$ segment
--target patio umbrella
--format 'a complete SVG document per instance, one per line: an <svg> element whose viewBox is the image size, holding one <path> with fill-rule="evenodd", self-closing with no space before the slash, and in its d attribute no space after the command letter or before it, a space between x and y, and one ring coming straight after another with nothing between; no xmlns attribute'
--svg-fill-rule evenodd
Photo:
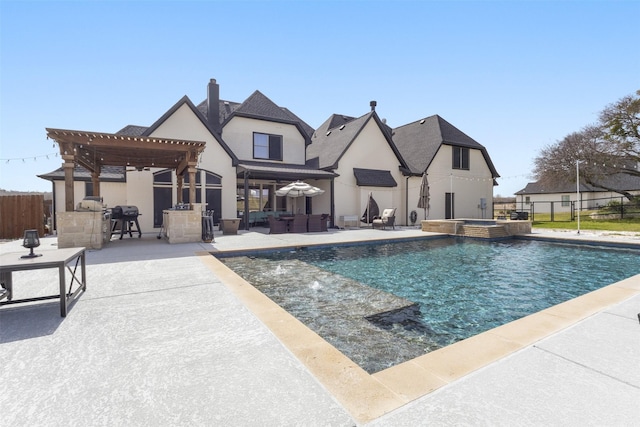
<svg viewBox="0 0 640 427"><path fill-rule="evenodd" d="M373 199L371 191L369 194L367 206L362 216L361 221L367 223L371 223L373 219L379 215L379 209L376 201Z"/></svg>
<svg viewBox="0 0 640 427"><path fill-rule="evenodd" d="M299 197L303 196L312 197L324 193L324 190L323 190L301 181L297 181L289 184L275 191L277 196Z"/></svg>
<svg viewBox="0 0 640 427"><path fill-rule="evenodd" d="M430 195L429 192L429 185L426 171L422 177L421 185L420 187L419 198L417 208L423 208L425 212L425 218L428 216L427 211L429 208Z"/></svg>
<svg viewBox="0 0 640 427"><path fill-rule="evenodd" d="M307 197L313 197L324 193L324 190L321 189L301 181L296 181L276 190L275 194L278 196L284 196L291 197L295 198L304 196Z"/></svg>

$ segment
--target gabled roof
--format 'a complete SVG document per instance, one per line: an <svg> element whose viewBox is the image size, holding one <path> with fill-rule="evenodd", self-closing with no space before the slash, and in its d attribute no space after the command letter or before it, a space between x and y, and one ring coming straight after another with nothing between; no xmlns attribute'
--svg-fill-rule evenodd
<svg viewBox="0 0 640 427"><path fill-rule="evenodd" d="M203 124L231 158L234 165L237 163L237 159L235 155L214 129L210 125L201 111L193 103L189 98L185 95L156 121L156 122L144 131L143 135L148 136L150 135L167 120L181 107L185 105L190 109L199 120ZM126 129L133 126L128 126L123 129Z"/></svg>
<svg viewBox="0 0 640 427"><path fill-rule="evenodd" d="M393 129L393 141L402 155L406 159L412 174L421 174L425 172L433 160L441 145L450 145L466 147L480 150L494 178L499 176L490 158L486 148L439 116L435 115Z"/></svg>
<svg viewBox="0 0 640 427"><path fill-rule="evenodd" d="M407 165L405 161L393 142L385 124L379 118L375 111L372 111L358 118L335 114L329 117L314 133L312 139L312 143L307 149L307 158L309 161L318 162L318 167L322 169L336 169L340 159L362 131L367 124L372 120L376 123L387 142L395 154L400 166L406 169Z"/></svg>
<svg viewBox="0 0 640 427"><path fill-rule="evenodd" d="M310 138L314 129L286 108L280 107L259 91L257 90L243 102L241 103L219 100L219 116L220 124L223 126L235 116L271 121L282 123L291 124L297 126L304 137L307 144L310 144ZM208 117L208 113L207 100L203 100L197 107L204 117Z"/></svg>
<svg viewBox="0 0 640 427"><path fill-rule="evenodd" d="M525 188L515 193L517 195L549 194L562 193L575 193L577 189L575 179L574 182L567 181L551 183L544 183L539 181L528 183ZM640 191L640 177L630 174L619 173L607 176L601 178L602 185L605 185L614 191ZM585 183L580 183L580 192L605 192L611 190Z"/></svg>

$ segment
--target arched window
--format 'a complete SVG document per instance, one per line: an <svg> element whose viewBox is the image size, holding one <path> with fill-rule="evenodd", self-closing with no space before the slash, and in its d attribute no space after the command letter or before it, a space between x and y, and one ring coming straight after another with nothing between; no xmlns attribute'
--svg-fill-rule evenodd
<svg viewBox="0 0 640 427"><path fill-rule="evenodd" d="M221 176L205 170L197 169L196 174L196 198L195 203L206 203L204 209L214 211L214 223L219 223L222 204L221 194L222 186ZM154 227L158 228L162 226L163 218L163 210L169 209L173 207L177 201L173 197L174 192L173 189L177 187L175 176L172 170L166 169L154 173L153 183L154 205ZM189 181L188 174L185 174L183 184L183 203L192 203L189 199Z"/></svg>

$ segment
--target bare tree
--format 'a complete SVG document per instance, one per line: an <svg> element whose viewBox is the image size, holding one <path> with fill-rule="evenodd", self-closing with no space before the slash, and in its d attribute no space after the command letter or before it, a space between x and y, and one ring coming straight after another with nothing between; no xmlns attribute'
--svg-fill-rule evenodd
<svg viewBox="0 0 640 427"><path fill-rule="evenodd" d="M617 102L608 106L601 112L599 117L601 127L603 128L605 141L603 143L611 154L627 159L636 163L640 163L640 89L635 94L624 97ZM640 170L636 167L629 173L640 175Z"/></svg>
<svg viewBox="0 0 640 427"><path fill-rule="evenodd" d="M640 91L636 91L636 96L627 96L607 107L600 114L598 124L585 127L580 131L569 134L562 140L543 148L534 160L534 174L540 183L576 182L576 161L580 166L580 177L582 182L588 184L621 194L630 199L633 195L616 185L619 177L625 175L640 176L640 136L639 132L640 116Z"/></svg>

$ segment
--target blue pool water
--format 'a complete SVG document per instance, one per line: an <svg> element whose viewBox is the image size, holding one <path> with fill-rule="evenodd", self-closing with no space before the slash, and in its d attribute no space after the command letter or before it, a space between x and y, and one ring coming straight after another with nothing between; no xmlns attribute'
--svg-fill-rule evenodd
<svg viewBox="0 0 640 427"><path fill-rule="evenodd" d="M640 273L640 251L577 245L557 244L528 240L505 240L493 242L448 238L397 243L348 246L279 252L223 259L227 265L371 373L576 297L636 274ZM385 311L385 304L393 311L412 302L416 305L386 318L370 315ZM344 315L351 315L355 319L342 320ZM363 317L373 321L358 323ZM387 342L390 348L379 349ZM377 339L367 337L382 334Z"/></svg>

